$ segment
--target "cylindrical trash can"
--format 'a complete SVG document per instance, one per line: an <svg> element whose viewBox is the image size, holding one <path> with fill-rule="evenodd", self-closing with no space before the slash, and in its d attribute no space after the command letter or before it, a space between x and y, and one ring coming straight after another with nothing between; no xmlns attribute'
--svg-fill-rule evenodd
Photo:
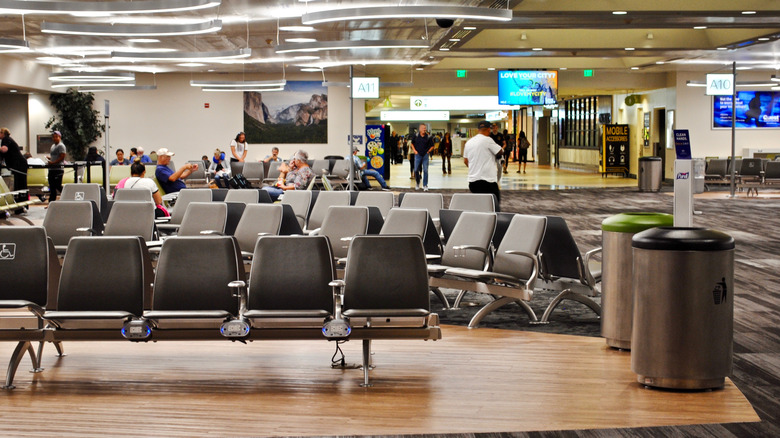
<svg viewBox="0 0 780 438"><path fill-rule="evenodd" d="M642 212L629 212L612 216L602 221L602 246L603 250L602 267L601 335L606 339L606 343L611 347L629 350L631 346L633 307L632 272L632 238L636 233L655 227L673 225L673 216L669 214Z"/></svg>
<svg viewBox="0 0 780 438"><path fill-rule="evenodd" d="M678 389L701 389L722 387L732 368L734 241L731 236L717 231L699 228L658 227L636 234L632 239L634 305L632 339L631 367L639 383L649 386Z"/></svg>
<svg viewBox="0 0 780 438"><path fill-rule="evenodd" d="M639 160L638 186L640 191L660 191L662 180L662 165L663 163L661 157L649 156L645 157L640 157Z"/></svg>

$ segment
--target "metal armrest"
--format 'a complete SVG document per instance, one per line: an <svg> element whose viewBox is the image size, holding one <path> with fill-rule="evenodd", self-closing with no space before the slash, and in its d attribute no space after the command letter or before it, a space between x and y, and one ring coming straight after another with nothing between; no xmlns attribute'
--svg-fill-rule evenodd
<svg viewBox="0 0 780 438"><path fill-rule="evenodd" d="M224 236L227 235L222 232L215 230L204 230L199 232L200 235L211 235Z"/></svg>
<svg viewBox="0 0 780 438"><path fill-rule="evenodd" d="M328 285L333 288L333 294L334 316L337 319L342 319L342 312L343 300L344 296L343 292L345 284L344 280L338 279L336 280L330 281Z"/></svg>
<svg viewBox="0 0 780 438"><path fill-rule="evenodd" d="M309 233L306 235L312 236L319 235L321 228L316 228L316 229L309 231L304 230L304 234Z"/></svg>
<svg viewBox="0 0 780 438"><path fill-rule="evenodd" d="M539 273L539 262L538 257L534 254L522 251L514 250L505 251L506 254L523 256L528 258L532 261L533 269L531 274L525 283L525 288L528 290L533 290L533 287L538 277Z"/></svg>
<svg viewBox="0 0 780 438"><path fill-rule="evenodd" d="M166 216L168 217L159 218L155 218L154 223L157 224L166 224L170 222L171 218L170 216Z"/></svg>
<svg viewBox="0 0 780 438"><path fill-rule="evenodd" d="M453 250L476 250L483 253L487 258L488 262L485 270L489 271L492 270L493 262L493 254L489 249L482 247L474 245L458 245L453 247Z"/></svg>
<svg viewBox="0 0 780 438"><path fill-rule="evenodd" d="M578 268L580 276L581 281L585 283L586 285L591 287L595 287L596 281L590 271L589 264L591 257L596 254L602 251L603 247L598 247L586 252L582 262L578 264Z"/></svg>
<svg viewBox="0 0 780 438"><path fill-rule="evenodd" d="M227 285L232 289L234 289L233 296L239 298L239 317L241 318L246 311L248 296L246 285L246 282L239 280L232 281Z"/></svg>
<svg viewBox="0 0 780 438"><path fill-rule="evenodd" d="M84 233L88 233L93 236L95 235L99 235L101 234L99 231L92 228L84 227L80 227L76 229L77 232Z"/></svg>

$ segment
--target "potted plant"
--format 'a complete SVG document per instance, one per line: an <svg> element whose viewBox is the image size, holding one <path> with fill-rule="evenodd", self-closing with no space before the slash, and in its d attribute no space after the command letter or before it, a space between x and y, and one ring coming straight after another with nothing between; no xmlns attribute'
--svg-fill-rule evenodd
<svg viewBox="0 0 780 438"><path fill-rule="evenodd" d="M45 127L53 131L60 131L69 155L75 160L83 160L90 144L102 136L105 125L99 122L99 112L93 108L94 93L82 93L70 87L66 92L49 95L49 100L56 113L47 123Z"/></svg>

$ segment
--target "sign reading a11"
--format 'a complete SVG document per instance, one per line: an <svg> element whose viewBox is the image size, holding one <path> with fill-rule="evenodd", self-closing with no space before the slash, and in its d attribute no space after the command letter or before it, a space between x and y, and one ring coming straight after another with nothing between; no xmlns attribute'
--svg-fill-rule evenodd
<svg viewBox="0 0 780 438"><path fill-rule="evenodd" d="M352 77L351 90L352 98L373 99L379 98L379 77Z"/></svg>
<svg viewBox="0 0 780 438"><path fill-rule="evenodd" d="M734 76L731 74L707 74L706 79L706 95L733 95L734 89Z"/></svg>

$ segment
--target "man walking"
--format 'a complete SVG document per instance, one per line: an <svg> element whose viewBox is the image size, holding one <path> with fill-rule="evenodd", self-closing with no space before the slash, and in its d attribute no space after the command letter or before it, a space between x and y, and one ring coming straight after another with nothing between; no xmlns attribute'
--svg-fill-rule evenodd
<svg viewBox="0 0 780 438"><path fill-rule="evenodd" d="M420 189L421 172L422 174L423 191L428 191L428 172L429 156L434 148L434 142L432 137L427 132L427 126L424 124L420 124L418 132L412 140L412 145L415 150L414 175L416 182L416 190Z"/></svg>
<svg viewBox="0 0 780 438"><path fill-rule="evenodd" d="M503 154L503 148L490 137L491 125L489 121L483 121L478 124L478 134L468 141L465 145L463 152L464 162L468 169L468 180L469 188L472 193L491 193L495 195L497 203L500 205L500 193L497 181L496 162Z"/></svg>
<svg viewBox="0 0 780 438"><path fill-rule="evenodd" d="M48 175L49 189L49 202L55 201L57 197L57 193L62 191L64 171L61 166L65 163L66 153L66 147L62 142L61 132L55 130L52 134L52 140L53 144L50 151L50 156L47 157L49 169Z"/></svg>

